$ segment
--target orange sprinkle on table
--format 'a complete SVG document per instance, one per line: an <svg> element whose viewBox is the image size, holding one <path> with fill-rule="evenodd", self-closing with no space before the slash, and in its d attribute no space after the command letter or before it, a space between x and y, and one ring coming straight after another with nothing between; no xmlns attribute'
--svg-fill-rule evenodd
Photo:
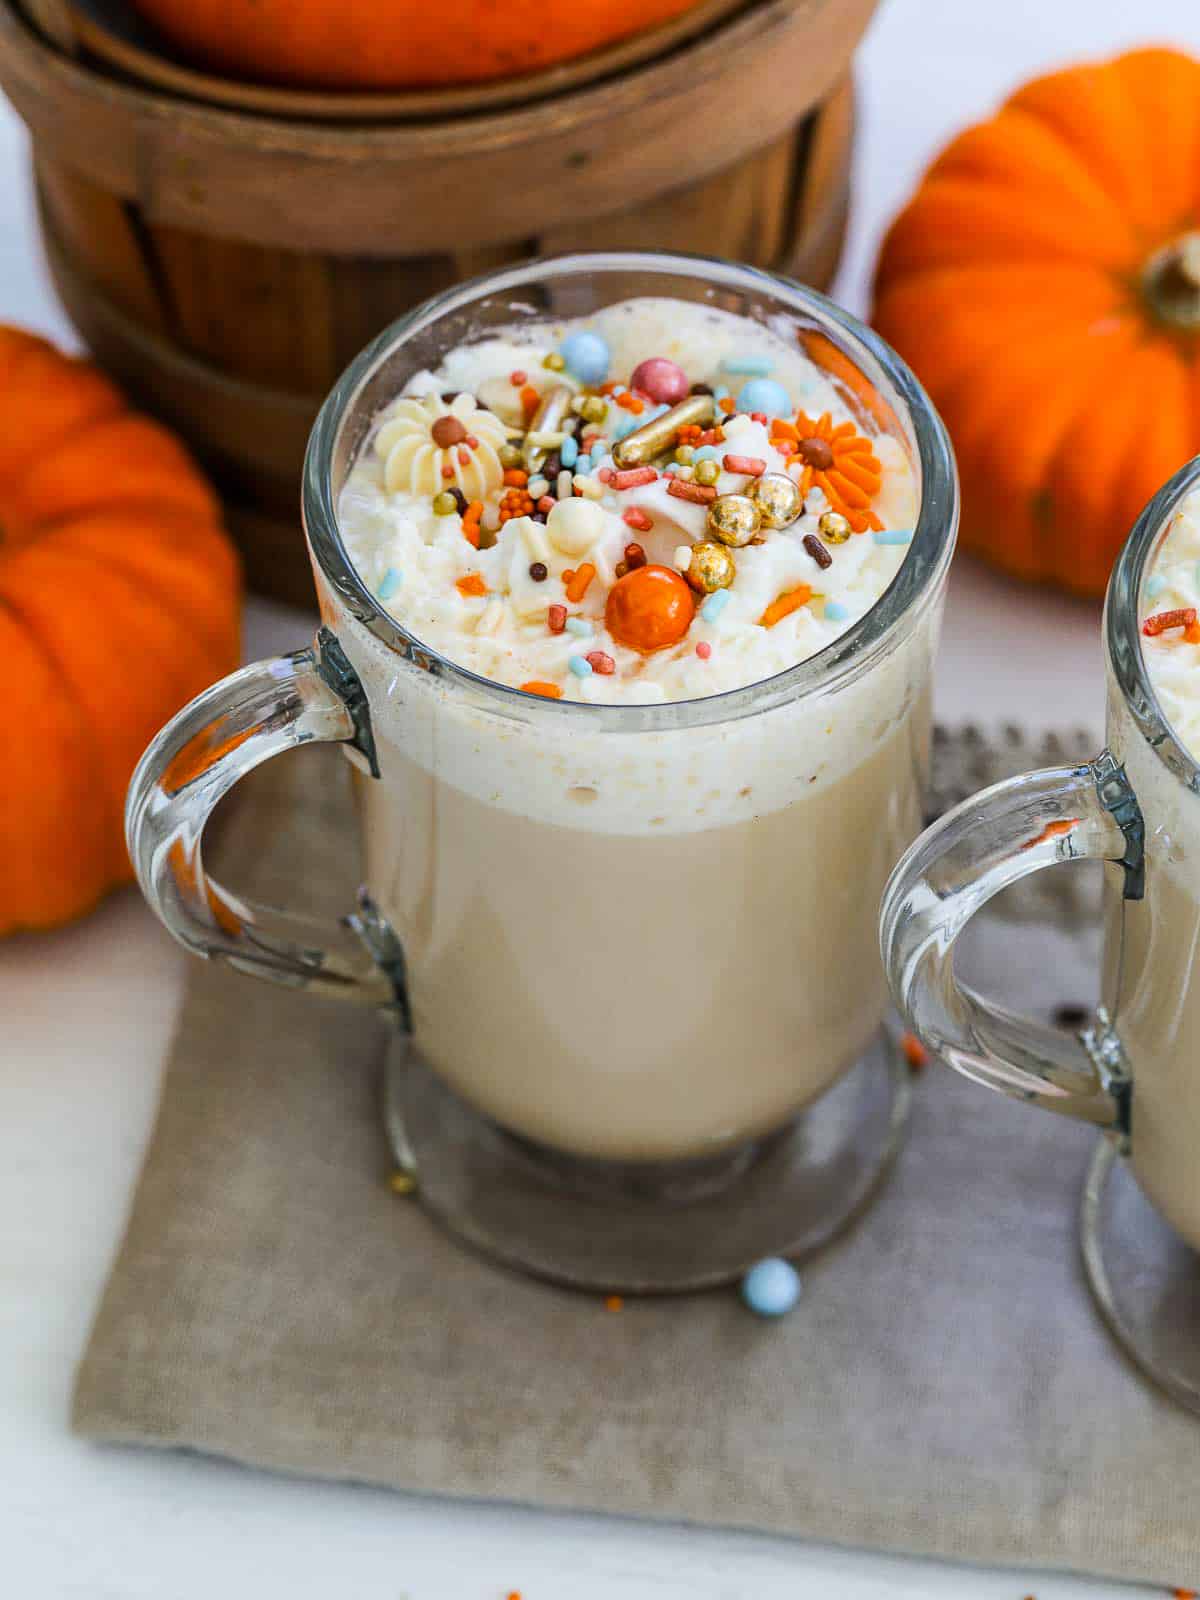
<svg viewBox="0 0 1200 1600"><path fill-rule="evenodd" d="M622 1296L615 1294L610 1294L605 1299L605 1309L610 1312L618 1312L622 1310L624 1306L624 1301Z"/></svg>
<svg viewBox="0 0 1200 1600"><path fill-rule="evenodd" d="M530 680L520 685L521 691L527 693L553 699L562 698L562 689L556 684L540 680Z"/></svg>
<svg viewBox="0 0 1200 1600"><path fill-rule="evenodd" d="M759 619L759 625L769 629L784 618L808 603L812 597L811 586L802 584L779 595L764 611Z"/></svg>
<svg viewBox="0 0 1200 1600"><path fill-rule="evenodd" d="M1048 823L1037 836L1027 841L1021 848L1027 850L1051 839L1069 834L1082 819L1076 818L1057 819Z"/></svg>
<svg viewBox="0 0 1200 1600"><path fill-rule="evenodd" d="M901 1039L901 1050L910 1069L914 1073L922 1070L929 1060L928 1052L918 1038L910 1032L905 1032Z"/></svg>
<svg viewBox="0 0 1200 1600"><path fill-rule="evenodd" d="M590 584L596 575L596 569L593 564L584 562L577 571L572 572L568 581L566 573L563 574L567 599L573 603L577 603L582 600Z"/></svg>
<svg viewBox="0 0 1200 1600"><path fill-rule="evenodd" d="M487 584L480 573L472 573L459 578L456 582L456 586L461 594L465 597L481 597L488 593Z"/></svg>
<svg viewBox="0 0 1200 1600"><path fill-rule="evenodd" d="M1190 1589L1177 1587L1172 1592L1174 1600L1198 1600L1197 1591Z"/></svg>

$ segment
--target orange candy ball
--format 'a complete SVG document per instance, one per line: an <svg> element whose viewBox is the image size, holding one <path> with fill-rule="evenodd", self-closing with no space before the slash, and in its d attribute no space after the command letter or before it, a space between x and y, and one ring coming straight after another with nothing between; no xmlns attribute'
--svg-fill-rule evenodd
<svg viewBox="0 0 1200 1600"><path fill-rule="evenodd" d="M608 631L617 642L646 655L678 643L688 631L694 616L695 600L692 591L680 574L664 566L649 564L630 571L613 585L607 600L605 618Z"/></svg>

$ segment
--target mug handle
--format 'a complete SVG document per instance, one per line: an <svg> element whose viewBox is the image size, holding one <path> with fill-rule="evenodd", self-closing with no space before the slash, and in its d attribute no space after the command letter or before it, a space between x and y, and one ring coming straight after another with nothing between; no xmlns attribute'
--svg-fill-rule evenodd
<svg viewBox="0 0 1200 1600"><path fill-rule="evenodd" d="M203 830L217 804L242 777L281 751L316 742L339 742L356 747L375 777L378 770L364 691L333 633L322 627L314 648L257 662L225 678L187 705L161 730L144 753L131 780L126 807L126 842L145 898L171 934L190 951L282 985L396 1009L405 1025L408 1020L402 951L397 937L362 890L355 911L340 919L318 920L244 901L208 876L202 858Z"/></svg>
<svg viewBox="0 0 1200 1600"><path fill-rule="evenodd" d="M1131 1080L1125 1052L1108 1014L1100 1008L1093 1025L1075 1037L995 1004L956 979L953 968L953 944L971 917L1003 888L1043 868L1064 861L1099 857L1124 867L1124 898L1141 899L1144 892L1144 821L1123 767L1106 751L1088 765L1047 769L1002 781L954 808L921 836L897 865L884 893L881 914L881 951L894 999L913 1031L929 1048L972 1081L1100 1126L1124 1141L1129 1131Z"/></svg>

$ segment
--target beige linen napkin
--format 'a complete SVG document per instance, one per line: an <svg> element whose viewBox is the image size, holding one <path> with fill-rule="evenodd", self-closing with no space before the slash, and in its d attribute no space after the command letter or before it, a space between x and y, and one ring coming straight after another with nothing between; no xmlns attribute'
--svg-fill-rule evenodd
<svg viewBox="0 0 1200 1600"><path fill-rule="evenodd" d="M729 1525L968 1560L1070 1568L1177 1585L1200 1579L1200 1427L1127 1368L1097 1320L1076 1261L1075 1211L1091 1138L1083 1128L985 1094L935 1066L919 1078L909 1141L879 1203L850 1237L806 1268L800 1307L779 1323L754 1319L731 1291L684 1299L628 1302L622 1311L500 1271L455 1246L412 1202L392 1195L377 1102L382 1030L373 1017L195 964L172 1052L158 1122L124 1242L78 1376L74 1425L93 1439L198 1449L289 1472L369 1481L408 1490ZM341 768L308 751L264 772L224 838L226 881L261 898L344 908L354 881ZM974 935L973 966L1020 1003L1043 1008L1092 996L1096 938L1052 927L1035 935L997 915Z"/></svg>

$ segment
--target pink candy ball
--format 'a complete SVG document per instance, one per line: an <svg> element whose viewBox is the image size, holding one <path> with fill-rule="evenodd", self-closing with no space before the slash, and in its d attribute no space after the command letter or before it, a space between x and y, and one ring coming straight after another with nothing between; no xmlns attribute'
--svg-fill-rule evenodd
<svg viewBox="0 0 1200 1600"><path fill-rule="evenodd" d="M690 386L686 375L677 364L666 358L650 358L643 361L635 368L630 381L630 387L647 396L656 404L676 405L688 396Z"/></svg>

